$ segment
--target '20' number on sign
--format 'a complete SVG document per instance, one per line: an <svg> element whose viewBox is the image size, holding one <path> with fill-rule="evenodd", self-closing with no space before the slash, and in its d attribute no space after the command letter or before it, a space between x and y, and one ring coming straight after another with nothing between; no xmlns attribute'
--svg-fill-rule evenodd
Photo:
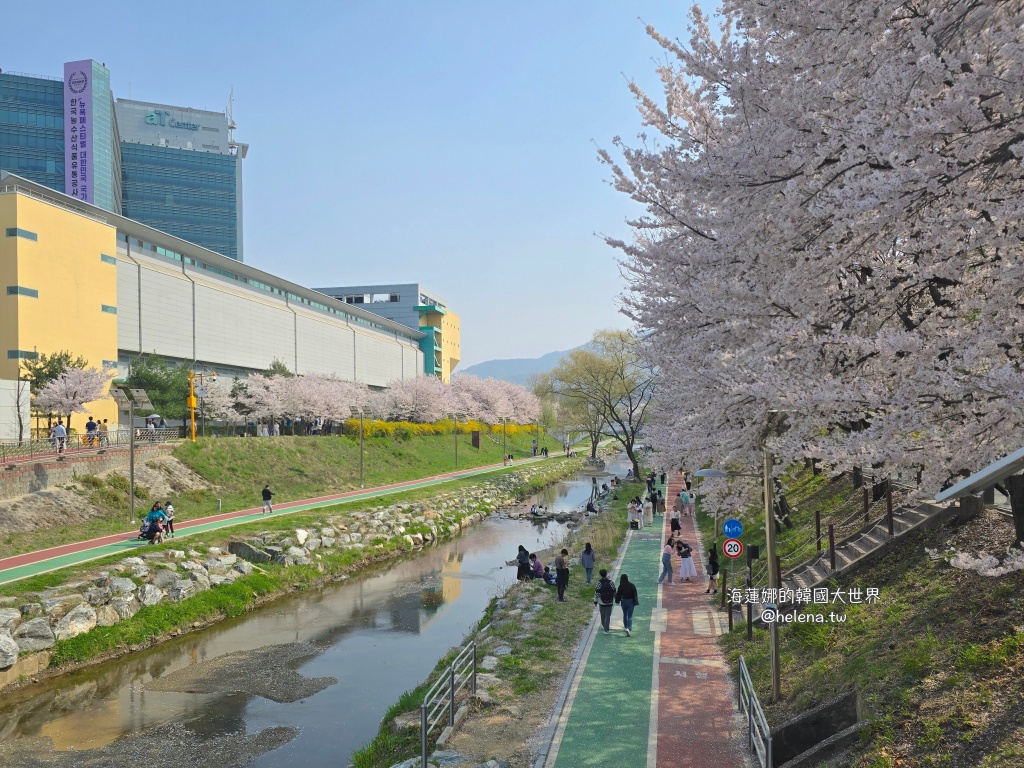
<svg viewBox="0 0 1024 768"><path fill-rule="evenodd" d="M723 544L723 551L726 556L730 558L736 558L742 555L744 547L741 541L737 539L726 539Z"/></svg>

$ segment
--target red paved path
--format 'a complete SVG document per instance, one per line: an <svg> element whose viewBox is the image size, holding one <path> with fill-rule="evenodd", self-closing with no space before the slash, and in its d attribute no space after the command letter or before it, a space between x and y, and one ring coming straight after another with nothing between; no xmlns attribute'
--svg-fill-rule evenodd
<svg viewBox="0 0 1024 768"><path fill-rule="evenodd" d="M83 551L136 538L139 530L134 530L31 552L0 559L0 572L16 567L44 561L64 555ZM350 491L342 493L274 504L274 513L309 504L328 501L343 501L372 495L384 491L418 487L422 484L464 475L498 467L497 463L398 483ZM175 520L175 530L180 531L195 526L255 514L261 512L261 506L188 520ZM517 462L515 466L537 460L532 458ZM148 510L138 509L138 513L143 517Z"/></svg>
<svg viewBox="0 0 1024 768"><path fill-rule="evenodd" d="M746 734L737 712L730 678L733 672L727 667L716 639L728 619L704 591L708 586L704 567L707 561L707 546L702 546L694 517L682 517L682 539L693 546L697 581L662 587L662 605L666 610L667 630L661 633L658 672L657 768L741 768L748 764L745 755ZM681 477L669 478L666 496L668 511L664 524L664 537L669 535L668 515L675 497L682 487ZM719 551L719 560L724 564L728 560ZM674 576L679 575L677 562Z"/></svg>

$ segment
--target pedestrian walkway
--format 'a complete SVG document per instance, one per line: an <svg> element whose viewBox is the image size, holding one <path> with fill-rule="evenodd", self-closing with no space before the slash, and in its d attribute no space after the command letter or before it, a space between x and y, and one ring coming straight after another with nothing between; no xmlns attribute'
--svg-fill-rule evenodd
<svg viewBox="0 0 1024 768"><path fill-rule="evenodd" d="M138 528L131 531L27 553L0 559L0 585L108 556L121 553L150 543L138 539ZM274 504L274 517L326 507L348 502L371 499L401 492L429 487L451 481L478 476L509 468L499 463L466 470L447 473L420 479L337 494ZM175 519L176 537L170 541L196 534L266 519L260 506L247 509L188 520ZM546 460L543 456L515 461L513 468Z"/></svg>
<svg viewBox="0 0 1024 768"><path fill-rule="evenodd" d="M744 723L737 717L728 669L715 638L723 632L721 616L703 592L707 588L702 549L694 518L683 518L683 539L693 546L698 578L690 583L656 585L661 569L661 550L669 533L666 517L657 516L654 528L630 532L614 576L626 572L637 585L641 605L635 610L632 638L624 635L619 607L614 609L611 635L603 635L596 614L584 643L577 672L568 685L567 695L549 746L536 768L574 768L578 766L615 766L619 768L746 768ZM682 483L671 480L665 493L669 508Z"/></svg>

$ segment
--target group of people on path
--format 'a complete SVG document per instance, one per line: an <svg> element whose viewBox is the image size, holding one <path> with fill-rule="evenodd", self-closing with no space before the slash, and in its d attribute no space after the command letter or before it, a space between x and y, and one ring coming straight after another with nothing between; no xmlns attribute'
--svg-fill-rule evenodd
<svg viewBox="0 0 1024 768"><path fill-rule="evenodd" d="M174 525L175 511L170 499L164 505L159 502L154 503L142 524L139 539L149 539L150 544L161 544L167 536L175 538Z"/></svg>

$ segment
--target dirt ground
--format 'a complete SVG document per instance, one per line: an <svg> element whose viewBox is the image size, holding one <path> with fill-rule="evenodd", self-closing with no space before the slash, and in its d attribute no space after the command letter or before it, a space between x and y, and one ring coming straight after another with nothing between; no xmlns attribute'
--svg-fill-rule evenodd
<svg viewBox="0 0 1024 768"><path fill-rule="evenodd" d="M90 489L79 481L61 486L54 486L46 490L7 499L0 500L0 534L30 531L67 525L69 521L106 516L108 511L90 502ZM169 498L182 491L203 489L212 487L186 466L168 453L154 452L140 456L135 468L136 484L146 489L151 498ZM95 476L105 480L113 474L128 476L128 466L99 473Z"/></svg>

